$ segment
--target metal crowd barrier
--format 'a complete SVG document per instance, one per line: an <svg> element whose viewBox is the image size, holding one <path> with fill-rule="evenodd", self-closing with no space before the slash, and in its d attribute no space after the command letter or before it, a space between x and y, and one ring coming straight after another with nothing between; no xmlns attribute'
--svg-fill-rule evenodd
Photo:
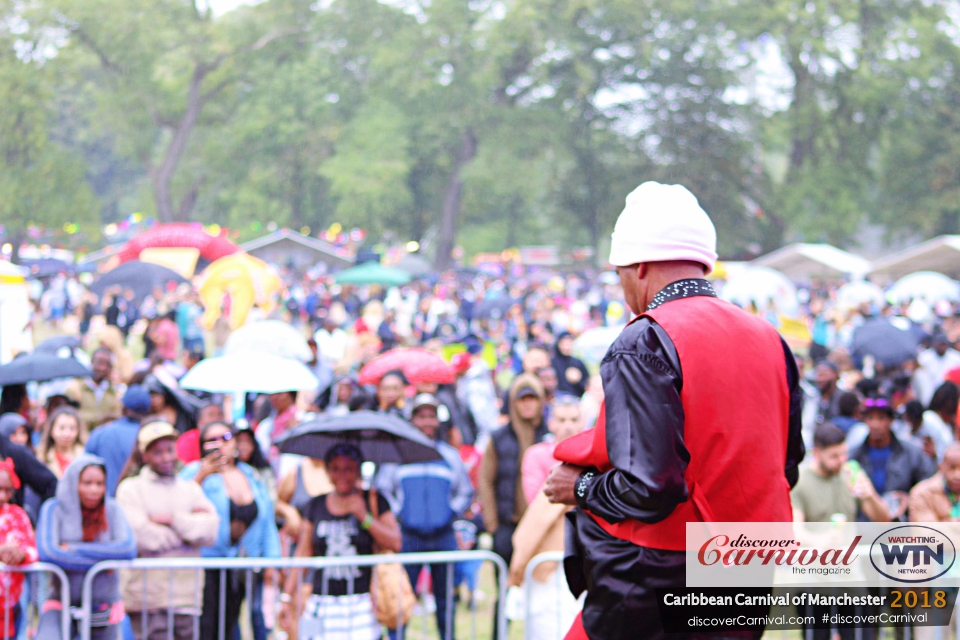
<svg viewBox="0 0 960 640"><path fill-rule="evenodd" d="M172 596L174 584L174 570L219 570L218 640L225 640L226 590L227 571L245 571L245 597L248 604L252 601L252 573L266 569L297 569L320 570L336 567L370 567L381 564L422 565L447 565L447 591L443 595L447 600L447 637L442 640L453 640L451 633L454 610L453 586L454 568L457 563L481 560L493 563L496 569L497 599L495 613L496 637L502 640L508 638L505 610L508 567L501 557L490 551L462 551L407 553L341 557L287 558L270 559L264 558L146 558L126 561L102 561L88 571L84 578L81 609L73 614L79 620L81 640L91 640L92 630L90 613L93 605L93 583L96 576L106 571L130 570L143 572L142 580L146 583L147 571L165 571L169 573L168 594ZM174 640L173 609L168 609L167 639ZM476 639L476 609L474 604L473 609L471 638ZM193 639L199 640L199 618L194 620ZM301 591L299 587L296 595L297 611L301 609ZM195 595L199 596L199 579L195 583ZM402 637L403 629L402 623L397 630L398 637ZM65 622L65 630L70 626L69 617Z"/></svg>
<svg viewBox="0 0 960 640"><path fill-rule="evenodd" d="M533 573L540 565L546 562L557 562L562 568L563 552L559 551L552 551L539 554L532 558L525 569L523 586L524 602L524 640L531 640L534 631L533 616L533 588L534 582ZM555 608L557 616L556 625L557 633L556 640L563 640L567 630L561 622L562 608L559 604ZM559 603L562 591L568 589L566 583L559 578L560 573L556 573L553 582L556 595L555 602Z"/></svg>
<svg viewBox="0 0 960 640"><path fill-rule="evenodd" d="M60 623L61 633L64 638L69 638L69 632L71 625L70 591L68 580L64 570L53 564L37 562L31 564L15 566L11 566L0 564L0 587L4 602L9 602L9 582L2 577L8 573L19 573L26 574L23 587L24 591L29 590L29 604L26 610L22 609L20 613L23 625L27 624L30 619L30 610L34 611L38 620L50 588L49 584L40 580L32 581L35 583L29 585L31 576L51 575L60 582ZM2 615L4 631L10 628L11 609L5 609ZM32 589L37 589L36 594Z"/></svg>

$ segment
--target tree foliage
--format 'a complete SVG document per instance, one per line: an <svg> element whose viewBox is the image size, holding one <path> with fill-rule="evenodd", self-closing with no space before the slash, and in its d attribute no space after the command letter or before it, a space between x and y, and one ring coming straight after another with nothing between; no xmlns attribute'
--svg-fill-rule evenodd
<svg viewBox="0 0 960 640"><path fill-rule="evenodd" d="M93 209L88 182L101 200L102 216L114 219L126 206L155 213L161 220L200 219L247 230L267 221L319 231L334 222L367 228L374 237L423 240L443 267L457 242L472 250L495 250L523 242L602 246L627 193L643 180L678 182L690 187L717 224L722 254L744 256L796 239L853 245L865 223L883 223L891 234L960 232L959 28L943 3L914 0L853 1L633 0L270 0L217 15L201 0L39 0L3 5L9 24L0 76L0 95L8 106L0 119L5 160L0 186L5 214L58 221L56 210Z"/></svg>
<svg viewBox="0 0 960 640"><path fill-rule="evenodd" d="M0 101L4 105L0 112L0 221L13 244L15 261L20 243L31 226L53 227L61 234L65 226L69 233L81 231L88 237L98 237L96 201L85 179L85 167L81 156L51 138L51 127L53 99L46 81L46 70L39 65L22 61L14 55L12 49L0 52Z"/></svg>

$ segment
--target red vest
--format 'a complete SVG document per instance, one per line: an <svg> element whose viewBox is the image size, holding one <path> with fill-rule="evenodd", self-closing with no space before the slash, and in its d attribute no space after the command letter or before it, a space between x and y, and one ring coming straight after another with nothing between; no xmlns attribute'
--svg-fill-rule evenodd
<svg viewBox="0 0 960 640"><path fill-rule="evenodd" d="M681 399L685 415L684 443L691 456L685 475L689 496L663 521L651 525L632 520L611 524L597 516L592 516L609 534L637 545L664 550L685 550L686 522L789 522L792 518L788 484L784 473L789 427L789 394L784 353L777 331L768 323L714 297L697 296L672 301L644 314L662 326L675 345L679 357L683 381ZM595 428L559 443L554 454L558 460L605 471L612 469L606 447L618 445L606 439L606 413L602 408Z"/></svg>

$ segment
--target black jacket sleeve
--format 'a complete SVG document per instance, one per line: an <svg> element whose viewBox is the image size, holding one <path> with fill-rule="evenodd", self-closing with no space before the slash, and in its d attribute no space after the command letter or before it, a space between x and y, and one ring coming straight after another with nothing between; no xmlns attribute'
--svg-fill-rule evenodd
<svg viewBox="0 0 960 640"><path fill-rule="evenodd" d="M683 442L684 414L680 397L682 379L675 347L663 329L647 318L642 318L627 327L608 352L600 366L606 401L606 436L613 470L596 476L590 483L580 506L614 524L630 518L651 524L663 520L688 496L684 475L690 456Z"/></svg>
<svg viewBox="0 0 960 640"><path fill-rule="evenodd" d="M45 465L38 461L28 449L22 446L11 443L4 438L0 448L0 456L12 458L16 472L22 484L21 488L16 491L14 498L15 503L22 506L24 497L24 487L30 487L38 497L41 503L55 496L57 481L56 477Z"/></svg>
<svg viewBox="0 0 960 640"><path fill-rule="evenodd" d="M805 456L805 448L802 437L802 422L803 392L800 386L800 377L795 358L789 346L781 339L782 346L786 362L787 379L790 396L789 413L789 428L785 469L785 475L791 489L796 485L799 477L799 467Z"/></svg>
<svg viewBox="0 0 960 640"><path fill-rule="evenodd" d="M601 365L606 404L606 424L608 448L615 470L594 476L578 505L612 523L633 519L649 524L665 519L688 495L684 477L690 454L683 443L684 414L680 394L683 382L681 369L675 346L662 328L647 318L642 318L627 327L611 348ZM785 361L790 398L789 429L784 472L791 488L797 483L799 466L805 454L801 431L802 395L796 362L790 348L781 340Z"/></svg>

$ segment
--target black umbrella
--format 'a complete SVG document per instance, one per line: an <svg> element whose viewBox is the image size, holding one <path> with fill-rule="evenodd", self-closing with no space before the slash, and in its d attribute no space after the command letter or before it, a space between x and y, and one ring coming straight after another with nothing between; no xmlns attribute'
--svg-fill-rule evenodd
<svg viewBox="0 0 960 640"><path fill-rule="evenodd" d="M917 357L917 349L922 337L917 331L900 329L885 318L876 317L865 320L864 324L854 330L851 353L855 365L861 366L864 357L869 355L885 368L896 367Z"/></svg>
<svg viewBox="0 0 960 640"><path fill-rule="evenodd" d="M182 276L167 267L142 261L131 261L120 265L102 276L92 283L88 289L102 298L107 289L115 286L124 289L132 289L136 299L140 300L148 296L156 287L165 288L168 282L179 284L187 282Z"/></svg>
<svg viewBox="0 0 960 640"><path fill-rule="evenodd" d="M81 344L81 340L78 336L64 335L48 338L35 347L34 353L55 354L61 349L65 347L71 350L79 348Z"/></svg>
<svg viewBox="0 0 960 640"><path fill-rule="evenodd" d="M473 314L473 319L486 319L484 318L499 319L504 317L509 310L517 301L509 296L500 296L492 298L485 298L476 304Z"/></svg>
<svg viewBox="0 0 960 640"><path fill-rule="evenodd" d="M339 443L352 443L361 449L364 459L378 464L391 463L403 464L433 461L442 459L433 442L406 421L390 415L368 411L358 411L342 416L323 416L301 424L282 435L276 442L282 453L298 454L321 460L330 448Z"/></svg>
<svg viewBox="0 0 960 640"><path fill-rule="evenodd" d="M157 393L164 395L166 403L174 408L177 413L175 428L181 433L196 427L200 408L207 403L176 386L176 380L161 368L156 368L153 373L147 375L141 384L148 392Z"/></svg>
<svg viewBox="0 0 960 640"><path fill-rule="evenodd" d="M45 381L60 378L70 378L91 376L91 371L74 358L60 358L55 355L40 353L33 353L15 358L12 362L0 367L0 386L22 384L33 381Z"/></svg>
<svg viewBox="0 0 960 640"><path fill-rule="evenodd" d="M28 259L22 260L21 265L29 270L29 278L49 277L61 273L71 274L75 273L75 266L62 260L54 258L40 258L38 259Z"/></svg>

